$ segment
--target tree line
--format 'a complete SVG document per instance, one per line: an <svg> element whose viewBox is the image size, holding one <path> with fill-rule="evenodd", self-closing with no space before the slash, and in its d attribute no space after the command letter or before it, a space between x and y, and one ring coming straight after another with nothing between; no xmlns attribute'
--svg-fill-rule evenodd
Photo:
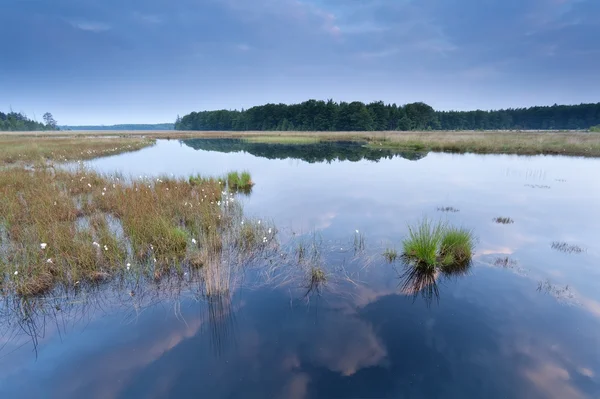
<svg viewBox="0 0 600 399"><path fill-rule="evenodd" d="M43 117L45 123L38 122L30 119L24 114L10 111L12 112L6 113L0 112L0 131L35 131L58 130L56 121L55 121L51 113L45 113Z"/></svg>
<svg viewBox="0 0 600 399"><path fill-rule="evenodd" d="M393 130L563 130L588 129L595 125L600 125L600 103L592 104L543 106L487 111L482 110L468 111L437 111L427 104L419 102L399 106L395 104L385 104L381 101L367 104L360 102L342 102L310 100L299 104L269 104L253 107L246 110L224 110L193 112L176 120L175 130L268 131L370 131Z"/></svg>

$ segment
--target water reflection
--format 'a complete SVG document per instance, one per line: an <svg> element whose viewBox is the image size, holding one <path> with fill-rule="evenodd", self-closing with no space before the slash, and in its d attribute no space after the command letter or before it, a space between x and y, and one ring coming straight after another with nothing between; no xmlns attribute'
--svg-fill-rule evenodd
<svg viewBox="0 0 600 399"><path fill-rule="evenodd" d="M471 261L453 263L439 268L428 268L416 266L412 260L403 256L401 259L401 267L397 271L399 282L399 286L402 293L413 297L413 302L420 295L429 307L434 299L439 304L440 296L438 281L441 277L447 281L467 275L472 265Z"/></svg>
<svg viewBox="0 0 600 399"><path fill-rule="evenodd" d="M264 398L379 397L408 398L600 398L600 309L598 293L598 262L600 181L591 171L600 167L600 160L568 158L430 154L419 162L408 162L396 157L378 162L348 162L316 163L276 161L243 153L196 151L185 143L161 141L154 147L128 155L92 161L89 166L110 174L119 169L125 174L221 174L229 170L250 170L257 184L252 196L244 199L245 212L273 218L286 242L268 259L263 258L231 275L218 273L214 284L189 271L141 284L131 281L113 281L94 290L74 291L31 304L5 300L1 308L0 397L224 397ZM476 230L480 238L472 266L431 274L408 274L403 264L387 265L381 253L399 244L409 222L423 216L438 217ZM306 296L313 266L321 268L327 278ZM587 249L579 254L552 250L554 240ZM332 151L326 157L316 152L299 159L316 162L339 158ZM357 251L355 229L366 234L365 251ZM515 224L497 225L491 219L502 214L515 219ZM554 295L567 292L566 285L576 300L562 301ZM533 189L523 184L553 185L551 190ZM309 230L324 238L315 247ZM300 263L297 254L302 242L306 249ZM436 210L450 205L461 212ZM32 335L39 357L32 355Z"/></svg>
<svg viewBox="0 0 600 399"><path fill-rule="evenodd" d="M409 160L417 161L425 157L428 153L422 152L400 151L367 147L365 142L347 141L326 141L301 144L266 143L254 142L242 139L217 138L181 140L186 145L197 150L223 152L221 153L245 152L261 158L274 159L299 159L309 163L340 161L346 161L357 162L363 160L378 161L382 159L391 159L395 157L399 157Z"/></svg>

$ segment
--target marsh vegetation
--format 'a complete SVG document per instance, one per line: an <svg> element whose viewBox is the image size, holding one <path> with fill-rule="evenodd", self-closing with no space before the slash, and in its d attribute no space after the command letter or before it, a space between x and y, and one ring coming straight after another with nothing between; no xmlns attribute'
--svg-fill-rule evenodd
<svg viewBox="0 0 600 399"><path fill-rule="evenodd" d="M13 164L44 164L49 161L60 162L74 161L90 159L133 151L153 145L156 140L133 136L125 138L113 137L98 137L83 139L76 136L65 136L61 135L56 137L50 136L37 137L19 136L0 136L0 167Z"/></svg>
<svg viewBox="0 0 600 399"><path fill-rule="evenodd" d="M228 271L220 265L247 262L269 245L275 234L275 229L267 224L244 218L242 207L233 194L226 191L223 180L197 178L192 182L182 179L166 178L125 180L122 176L104 176L82 169L70 171L46 167L32 170L13 168L0 172L0 270L3 289L25 296L45 294L58 285L66 288L129 274L142 274L158 279L171 273L183 273L187 267L204 268L210 291L219 291ZM248 173L244 181L250 182Z"/></svg>
<svg viewBox="0 0 600 399"><path fill-rule="evenodd" d="M494 222L498 224L513 224L514 222L514 220L509 217L497 217L493 219Z"/></svg>
<svg viewBox="0 0 600 399"><path fill-rule="evenodd" d="M551 244L551 248L558 251L565 253L572 254L580 254L585 252L585 249L577 245L571 244L564 242L556 241Z"/></svg>
<svg viewBox="0 0 600 399"><path fill-rule="evenodd" d="M438 207L437 210L441 212L445 212L454 213L460 212L458 211L460 210L451 206L445 206L441 207Z"/></svg>
<svg viewBox="0 0 600 399"><path fill-rule="evenodd" d="M459 264L468 264L471 260L474 248L474 237L472 232L466 229L450 226L445 223L441 222L434 223L427 219L424 219L415 226L409 226L408 230L409 232L408 237L403 240L403 258L416 268L431 270L437 268L441 268Z"/></svg>

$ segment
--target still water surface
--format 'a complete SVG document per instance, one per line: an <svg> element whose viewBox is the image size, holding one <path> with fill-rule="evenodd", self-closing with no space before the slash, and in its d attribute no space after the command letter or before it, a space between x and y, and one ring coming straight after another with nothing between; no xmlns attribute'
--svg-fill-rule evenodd
<svg viewBox="0 0 600 399"><path fill-rule="evenodd" d="M245 213L270 220L279 228L280 242L306 237L319 241L322 261L331 279L322 289L307 293L306 286L296 280L273 283L249 272L230 296L212 302L195 295L193 285L149 287L133 297L113 286L64 301L51 312L36 317L36 333L4 313L0 331L0 398L149 398L157 397L273 398L600 398L600 378L600 159L438 154L397 154L362 149L354 144L293 146L246 144L233 140L162 141L142 151L89 161L87 166L104 173L122 172L125 176L219 175L232 170L249 170L256 184L251 195L243 198ZM398 266L387 264L381 255L386 248L399 248L408 225L426 217L472 228L478 238L474 262L467 275L438 280L439 298L424 298L401 289ZM581 254L564 253L551 248L552 242L565 242L585 249ZM513 218L514 224L498 225L491 219L501 216ZM357 229L366 246L356 251ZM438 207L455 207L459 212L439 212ZM496 259L509 257L508 264L496 264Z"/></svg>

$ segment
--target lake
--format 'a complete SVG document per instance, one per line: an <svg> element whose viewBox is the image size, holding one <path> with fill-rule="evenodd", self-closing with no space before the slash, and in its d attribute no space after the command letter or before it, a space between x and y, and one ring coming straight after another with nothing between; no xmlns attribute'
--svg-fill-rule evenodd
<svg viewBox="0 0 600 399"><path fill-rule="evenodd" d="M366 148L357 143L265 144L229 139L195 139L181 141L160 139L155 146L135 152L84 162L90 168L103 173L156 178L161 176L222 175L227 171L248 170L255 184L250 195L238 195L246 214L274 224L281 247L321 265L327 277L323 284L308 283L293 265L278 266L277 254L242 271L226 296L205 298L192 275L141 287L123 280L72 296L45 298L43 309L29 314L22 302L6 300L0 308L0 398L159 398L164 397L279 398L600 398L600 160L570 157L415 153L402 153ZM382 255L387 248L401 250L409 226L425 218L467 228L477 237L472 265L461 275L436 277L425 290L410 289L400 261L389 263ZM496 217L509 217L513 223L496 224Z"/></svg>

